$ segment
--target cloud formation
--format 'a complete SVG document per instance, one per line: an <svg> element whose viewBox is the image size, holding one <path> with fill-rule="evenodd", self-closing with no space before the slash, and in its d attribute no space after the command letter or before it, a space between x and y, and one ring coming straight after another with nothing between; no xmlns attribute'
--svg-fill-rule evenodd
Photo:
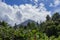
<svg viewBox="0 0 60 40"><path fill-rule="evenodd" d="M54 5L56 6L60 5L60 0L54 0Z"/></svg>
<svg viewBox="0 0 60 40"><path fill-rule="evenodd" d="M56 7L60 5L60 0L54 0L52 4L51 2L49 6L52 7Z"/></svg>
<svg viewBox="0 0 60 40"><path fill-rule="evenodd" d="M35 22L39 22L40 24L40 20L42 22L46 20L46 16L48 15L52 16L49 14L52 12L48 11L46 10L48 9L46 9L44 4L42 3L39 4L41 5L37 8L36 4L35 6L33 6L30 4L24 4L26 5L23 4L19 6L15 5L11 6L12 5L7 5L6 3L0 2L0 20L3 20L7 22L8 24L13 25L16 23L17 24L19 24L29 19L35 21Z"/></svg>

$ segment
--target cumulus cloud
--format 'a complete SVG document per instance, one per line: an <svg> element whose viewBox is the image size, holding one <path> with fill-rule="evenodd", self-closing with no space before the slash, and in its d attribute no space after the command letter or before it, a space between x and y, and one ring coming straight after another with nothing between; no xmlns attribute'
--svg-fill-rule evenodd
<svg viewBox="0 0 60 40"><path fill-rule="evenodd" d="M56 6L60 5L60 0L54 0L54 5Z"/></svg>
<svg viewBox="0 0 60 40"><path fill-rule="evenodd" d="M35 2L38 2L38 0L35 0Z"/></svg>
<svg viewBox="0 0 60 40"><path fill-rule="evenodd" d="M60 0L54 0L52 4L51 2L49 6L52 7L58 7L56 6L60 5Z"/></svg>
<svg viewBox="0 0 60 40"><path fill-rule="evenodd" d="M50 3L49 7L54 7L53 3Z"/></svg>
<svg viewBox="0 0 60 40"><path fill-rule="evenodd" d="M8 24L13 25L16 23L17 24L19 24L29 19L34 21L37 22L38 20L39 24L41 20L42 22L46 20L46 16L48 15L52 16L50 14L50 12L49 10L48 12L43 3L40 3L40 5L37 9L36 5L34 6L30 5L32 4L27 4L23 5L23 4L19 6L15 5L13 6L5 4L7 3L0 2L0 20L3 20L7 22Z"/></svg>

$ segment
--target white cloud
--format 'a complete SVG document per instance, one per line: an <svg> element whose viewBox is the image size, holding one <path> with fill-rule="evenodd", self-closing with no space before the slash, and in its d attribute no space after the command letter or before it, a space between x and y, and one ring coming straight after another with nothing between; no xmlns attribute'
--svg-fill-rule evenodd
<svg viewBox="0 0 60 40"><path fill-rule="evenodd" d="M53 3L50 3L49 7L54 7Z"/></svg>
<svg viewBox="0 0 60 40"><path fill-rule="evenodd" d="M33 2L38 2L38 0L34 0L35 1ZM30 0L30 1L34 1L32 0Z"/></svg>
<svg viewBox="0 0 60 40"><path fill-rule="evenodd" d="M50 13L50 12L45 9L47 8L45 8L43 3L40 3L40 7L38 8L35 7L37 6L32 6L31 4L27 4L18 6L17 5L11 6L6 4L2 2L0 4L0 20L3 20L7 22L12 25L14 25L16 22L18 24L23 22L29 19L32 20L37 21L35 22L39 21L37 22L44 21L46 20L46 16L51 14Z"/></svg>
<svg viewBox="0 0 60 40"><path fill-rule="evenodd" d="M35 2L38 2L38 0L35 0Z"/></svg>
<svg viewBox="0 0 60 40"><path fill-rule="evenodd" d="M56 6L60 5L60 0L54 0L54 5Z"/></svg>
<svg viewBox="0 0 60 40"><path fill-rule="evenodd" d="M60 0L54 0L52 4L51 2L49 6L52 7L58 7L56 6L60 5Z"/></svg>
<svg viewBox="0 0 60 40"><path fill-rule="evenodd" d="M33 1L36 6L38 2L38 1L39 0L30 0Z"/></svg>

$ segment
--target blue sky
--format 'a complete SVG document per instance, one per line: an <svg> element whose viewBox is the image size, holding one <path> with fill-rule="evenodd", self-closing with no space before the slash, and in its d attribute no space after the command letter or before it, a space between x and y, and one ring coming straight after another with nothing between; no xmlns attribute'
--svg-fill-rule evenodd
<svg viewBox="0 0 60 40"><path fill-rule="evenodd" d="M29 0L16 0L18 1L14 0L5 0L6 3L12 5L19 5L29 3L27 4L32 4L34 3Z"/></svg>
<svg viewBox="0 0 60 40"><path fill-rule="evenodd" d="M5 4L6 3L10 5L17 5L26 4L30 4L35 5L34 0L30 1L32 0L5 0ZM54 9L54 7L53 7L49 7L49 6L51 2L53 5L54 0L38 0L37 5L39 6L40 3L44 3L46 8L48 9L46 10L52 10L52 8Z"/></svg>

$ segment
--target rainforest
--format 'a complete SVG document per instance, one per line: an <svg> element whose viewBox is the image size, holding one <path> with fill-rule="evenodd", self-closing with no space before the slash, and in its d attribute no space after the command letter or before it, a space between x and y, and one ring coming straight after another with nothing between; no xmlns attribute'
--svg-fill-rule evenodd
<svg viewBox="0 0 60 40"><path fill-rule="evenodd" d="M15 24L14 26L10 26L9 24L4 21L0 21L0 40L60 40L60 14L58 12L54 13L51 17L48 15L46 17L46 21L42 22L39 24L33 21L27 23L27 25L23 25L21 24L17 25Z"/></svg>

